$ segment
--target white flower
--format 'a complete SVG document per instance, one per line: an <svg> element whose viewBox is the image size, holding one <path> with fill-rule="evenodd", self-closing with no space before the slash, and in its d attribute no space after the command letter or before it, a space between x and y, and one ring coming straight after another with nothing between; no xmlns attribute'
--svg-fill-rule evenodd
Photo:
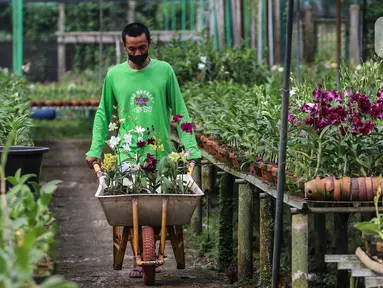
<svg viewBox="0 0 383 288"><path fill-rule="evenodd" d="M137 126L135 131L139 134L143 134L145 131L145 129L140 126Z"/></svg>
<svg viewBox="0 0 383 288"><path fill-rule="evenodd" d="M69 87L66 89L71 90L75 88L76 88L76 84L73 82L69 85L67 86Z"/></svg>
<svg viewBox="0 0 383 288"><path fill-rule="evenodd" d="M120 140L120 138L118 137L112 136L110 140L108 141L108 145L113 149L119 144Z"/></svg>
<svg viewBox="0 0 383 288"><path fill-rule="evenodd" d="M332 63L326 62L324 66L326 66L324 67L328 69L332 67L331 64Z"/></svg>
<svg viewBox="0 0 383 288"><path fill-rule="evenodd" d="M284 71L284 67L278 67L278 72L283 72Z"/></svg>
<svg viewBox="0 0 383 288"><path fill-rule="evenodd" d="M356 70L360 70L362 67L360 64L356 66Z"/></svg>
<svg viewBox="0 0 383 288"><path fill-rule="evenodd" d="M127 145L123 145L123 147L122 147L124 151L129 152L131 151L131 146L130 148L129 144L125 144Z"/></svg>
<svg viewBox="0 0 383 288"><path fill-rule="evenodd" d="M35 89L35 85L34 84L30 84L29 87L32 91L33 90Z"/></svg>
<svg viewBox="0 0 383 288"><path fill-rule="evenodd" d="M132 142L132 135L130 134L125 134L124 137L125 140L128 145L130 145Z"/></svg>
<svg viewBox="0 0 383 288"><path fill-rule="evenodd" d="M272 71L276 71L278 68L279 67L275 65L274 64L271 68Z"/></svg>
<svg viewBox="0 0 383 288"><path fill-rule="evenodd" d="M9 69L8 68L4 68L2 69L4 74L8 74L9 73Z"/></svg>
<svg viewBox="0 0 383 288"><path fill-rule="evenodd" d="M296 94L296 90L294 87L291 91L290 89L290 96L291 96Z"/></svg>
<svg viewBox="0 0 383 288"><path fill-rule="evenodd" d="M28 64L22 65L22 69L25 73L29 73L30 71L31 63L26 63Z"/></svg>
<svg viewBox="0 0 383 288"><path fill-rule="evenodd" d="M205 56L201 56L200 59L202 63L206 63L207 57Z"/></svg>
<svg viewBox="0 0 383 288"><path fill-rule="evenodd" d="M113 122L114 123L110 123L109 126L109 131L113 131L118 129L118 128L117 124Z"/></svg>
<svg viewBox="0 0 383 288"><path fill-rule="evenodd" d="M198 66L199 71L200 70L204 70L205 68L205 64L203 63L199 63Z"/></svg>

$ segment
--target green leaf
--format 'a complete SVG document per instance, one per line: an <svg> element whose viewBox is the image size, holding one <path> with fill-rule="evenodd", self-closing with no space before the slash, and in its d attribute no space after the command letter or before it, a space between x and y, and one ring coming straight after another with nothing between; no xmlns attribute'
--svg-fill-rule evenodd
<svg viewBox="0 0 383 288"><path fill-rule="evenodd" d="M374 223L368 222L362 222L355 224L354 227L363 232L370 235L379 235L380 230L378 225Z"/></svg>

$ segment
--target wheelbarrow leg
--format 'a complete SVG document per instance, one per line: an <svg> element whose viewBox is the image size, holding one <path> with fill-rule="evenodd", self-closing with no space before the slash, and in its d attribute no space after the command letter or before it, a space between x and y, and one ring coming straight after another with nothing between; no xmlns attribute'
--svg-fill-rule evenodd
<svg viewBox="0 0 383 288"><path fill-rule="evenodd" d="M185 269L185 260L184 249L183 234L182 225L177 225L175 226L167 226L168 233L176 260L177 264L177 269Z"/></svg>
<svg viewBox="0 0 383 288"><path fill-rule="evenodd" d="M120 230L120 226L113 226L113 268L116 270L121 270L125 254L128 238L129 240L129 228L127 227L123 227L123 231L121 236Z"/></svg>

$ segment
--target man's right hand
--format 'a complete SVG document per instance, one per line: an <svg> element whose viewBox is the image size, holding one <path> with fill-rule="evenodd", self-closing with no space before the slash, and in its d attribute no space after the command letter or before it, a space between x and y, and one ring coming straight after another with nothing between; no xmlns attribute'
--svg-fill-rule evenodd
<svg viewBox="0 0 383 288"><path fill-rule="evenodd" d="M86 157L86 159L85 159L87 163L91 170L92 168L93 170L93 166L95 162L100 165L101 165L101 160L99 158L91 157Z"/></svg>

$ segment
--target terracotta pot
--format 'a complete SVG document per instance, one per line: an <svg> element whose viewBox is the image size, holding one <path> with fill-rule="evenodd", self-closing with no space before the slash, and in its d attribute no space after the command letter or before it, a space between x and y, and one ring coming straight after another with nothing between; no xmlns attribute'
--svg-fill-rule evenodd
<svg viewBox="0 0 383 288"><path fill-rule="evenodd" d="M351 187L352 201L359 201L360 197L359 199L359 188L358 179L356 178L352 178L351 181Z"/></svg>
<svg viewBox="0 0 383 288"><path fill-rule="evenodd" d="M372 179L371 177L366 177L364 178L365 182L367 195L367 200L369 201L373 201L374 197L376 193L377 192L373 190L373 186Z"/></svg>
<svg viewBox="0 0 383 288"><path fill-rule="evenodd" d="M341 199L344 201L349 201L352 199L351 190L351 178L349 177L344 177L342 178L341 179Z"/></svg>
<svg viewBox="0 0 383 288"><path fill-rule="evenodd" d="M277 185L278 181L278 168L276 167L272 167L272 172L271 170L272 176L272 181L274 185Z"/></svg>
<svg viewBox="0 0 383 288"><path fill-rule="evenodd" d="M45 105L43 106L50 107L51 107L53 103L53 101L49 100L44 100L43 104Z"/></svg>
<svg viewBox="0 0 383 288"><path fill-rule="evenodd" d="M53 102L53 106L57 107L61 107L64 101L60 100L56 100L54 101Z"/></svg>
<svg viewBox="0 0 383 288"><path fill-rule="evenodd" d="M367 199L366 183L364 178L362 177L358 177L360 178L356 178L358 179L359 193L359 200L362 201L366 201Z"/></svg>
<svg viewBox="0 0 383 288"><path fill-rule="evenodd" d="M70 101L71 105L71 106L76 107L74 106L79 106L79 105L78 101L74 100L72 100Z"/></svg>
<svg viewBox="0 0 383 288"><path fill-rule="evenodd" d="M322 178L318 177L313 180L306 182L304 185L305 194L306 198L314 200L332 200L333 198L334 184L333 178L329 177Z"/></svg>
<svg viewBox="0 0 383 288"><path fill-rule="evenodd" d="M231 161L231 166L235 169L237 169L239 166L237 159L237 157L235 153L234 152L230 152L229 154L229 158Z"/></svg>
<svg viewBox="0 0 383 288"><path fill-rule="evenodd" d="M337 201L341 201L342 200L341 193L341 180L337 179L338 178L333 178L334 184L334 195L333 193L334 197L333 200Z"/></svg>
<svg viewBox="0 0 383 288"><path fill-rule="evenodd" d="M253 176L257 176L256 171L255 165L256 164L252 163L250 165L250 172Z"/></svg>

